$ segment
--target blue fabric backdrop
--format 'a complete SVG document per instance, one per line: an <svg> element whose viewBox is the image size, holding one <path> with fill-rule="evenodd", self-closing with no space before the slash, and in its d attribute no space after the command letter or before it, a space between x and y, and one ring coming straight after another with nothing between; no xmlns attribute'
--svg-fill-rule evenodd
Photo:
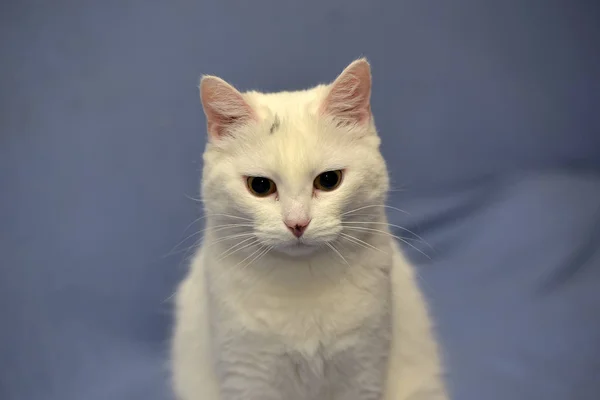
<svg viewBox="0 0 600 400"><path fill-rule="evenodd" d="M198 205L186 196L196 197L205 132L196 86L200 73L219 74L242 89L278 90L300 88L333 79L352 59L365 54L372 62L374 78L373 107L396 188L391 204L411 213L389 213L392 220L420 233L432 247L413 241L431 260L408 247L435 315L448 362L451 390L456 400L597 400L600 396L600 84L600 7L592 1L479 0L320 1L66 0L7 0L0 2L0 400L167 400L165 348L171 325L170 297L185 268L186 249L194 243L194 236L171 251L180 240L197 231L198 225L186 228L199 214Z"/></svg>

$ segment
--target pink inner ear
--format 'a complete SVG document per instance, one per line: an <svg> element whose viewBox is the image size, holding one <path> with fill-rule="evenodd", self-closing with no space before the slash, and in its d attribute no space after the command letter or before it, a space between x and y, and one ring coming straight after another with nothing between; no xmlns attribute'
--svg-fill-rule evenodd
<svg viewBox="0 0 600 400"><path fill-rule="evenodd" d="M219 78L209 76L202 79L200 86L200 91L201 99L207 120L208 133L212 139L218 139L231 133L232 128L236 127L256 118L255 113L239 92L235 88Z"/></svg>
<svg viewBox="0 0 600 400"><path fill-rule="evenodd" d="M369 119L371 115L370 104L371 81L370 66L366 60L362 59L354 62L344 70L336 80L331 84L331 88L322 106L322 112L326 114L330 115L344 123L350 124L363 123Z"/></svg>

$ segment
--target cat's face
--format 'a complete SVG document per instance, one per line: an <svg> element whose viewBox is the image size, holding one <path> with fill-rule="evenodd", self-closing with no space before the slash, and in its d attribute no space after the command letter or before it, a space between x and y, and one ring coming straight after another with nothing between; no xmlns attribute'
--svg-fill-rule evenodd
<svg viewBox="0 0 600 400"><path fill-rule="evenodd" d="M352 64L332 85L317 87L308 91L262 94L253 92L242 95L217 78L205 78L202 85L203 102L208 119L210 141L204 156L203 195L207 214L213 223L212 228L219 240L229 237L241 250L256 251L269 249L294 256L308 255L330 247L341 240L351 240L357 233L345 230L344 222L367 220L381 211L388 187L388 177L369 107L370 75L367 61L361 60ZM224 95L226 102L218 103L217 95ZM206 79L216 80L206 84Z"/></svg>

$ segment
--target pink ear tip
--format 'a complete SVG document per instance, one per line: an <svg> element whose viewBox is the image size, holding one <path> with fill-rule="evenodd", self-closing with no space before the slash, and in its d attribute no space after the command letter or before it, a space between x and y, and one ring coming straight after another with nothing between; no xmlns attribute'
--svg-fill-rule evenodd
<svg viewBox="0 0 600 400"><path fill-rule="evenodd" d="M362 57L352 62L350 65L351 66L370 67L370 64L366 57Z"/></svg>
<svg viewBox="0 0 600 400"><path fill-rule="evenodd" d="M360 77L361 80L366 81L371 81L371 70L370 65L366 58L361 58L354 61L349 65L346 68L342 74L347 73L351 73Z"/></svg>
<svg viewBox="0 0 600 400"><path fill-rule="evenodd" d="M199 86L200 88L205 87L212 87L219 84L219 83L224 82L219 78L215 76L209 75L202 75L200 79Z"/></svg>

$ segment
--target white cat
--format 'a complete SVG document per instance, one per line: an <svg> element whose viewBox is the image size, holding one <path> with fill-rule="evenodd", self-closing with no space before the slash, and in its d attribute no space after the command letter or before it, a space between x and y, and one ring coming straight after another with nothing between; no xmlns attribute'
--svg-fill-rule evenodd
<svg viewBox="0 0 600 400"><path fill-rule="evenodd" d="M241 93L220 78L205 75L199 87L208 125L209 140L205 151L202 190L207 226L203 243L177 293L175 330L172 351L173 385L178 400L447 400L441 365L427 310L412 270L388 230L384 204L388 187L388 177L370 107L371 77L369 62L362 58L349 65L333 83L304 91L266 94L254 92Z"/></svg>

